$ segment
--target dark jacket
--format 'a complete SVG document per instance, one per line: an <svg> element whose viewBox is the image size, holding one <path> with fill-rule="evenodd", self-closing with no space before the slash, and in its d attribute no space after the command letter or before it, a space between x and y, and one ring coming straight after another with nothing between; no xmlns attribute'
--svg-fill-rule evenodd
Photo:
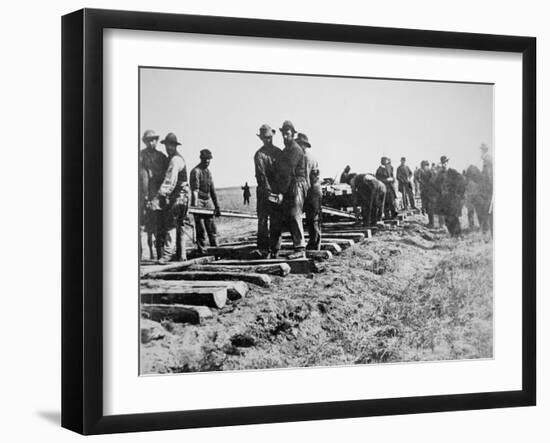
<svg viewBox="0 0 550 443"><path fill-rule="evenodd" d="M375 174L377 179L381 181L386 187L388 197L393 199L396 197L395 192L394 186L393 175L393 167L390 165L380 165Z"/></svg>
<svg viewBox="0 0 550 443"><path fill-rule="evenodd" d="M165 154L155 149L147 149L141 150L139 159L140 173L143 182L142 186L147 188L146 195L142 195L151 201L156 196L163 181L167 170L169 161Z"/></svg>
<svg viewBox="0 0 550 443"><path fill-rule="evenodd" d="M266 197L276 189L276 164L279 160L283 152L277 147L273 145L274 146L263 146L254 154L255 175L257 182L257 192Z"/></svg>
<svg viewBox="0 0 550 443"><path fill-rule="evenodd" d="M374 192L374 196L385 196L386 190L385 184L371 174L357 174L352 181L352 193L354 206L361 205L368 203Z"/></svg>
<svg viewBox="0 0 550 443"><path fill-rule="evenodd" d="M398 182L400 192L404 192L402 191L407 188L411 188L410 178L413 176L412 172L408 166L406 165L400 165L397 169L396 174L396 178Z"/></svg>
<svg viewBox="0 0 550 443"><path fill-rule="evenodd" d="M291 145L284 148L278 161L276 164L277 187L277 191L282 194L292 194L296 191L295 187L298 182L307 182L306 173L306 158L303 150L294 140Z"/></svg>
<svg viewBox="0 0 550 443"><path fill-rule="evenodd" d="M190 175L190 187L192 192L198 191L198 198L201 200L208 200L211 198L215 207L218 207L218 202L217 195L211 172L207 166L203 168L200 164L193 168Z"/></svg>
<svg viewBox="0 0 550 443"><path fill-rule="evenodd" d="M435 213L448 216L460 216L462 212L462 208L464 204L464 199L466 188L466 180L464 176L454 169L450 168L446 170L442 170L434 177L433 182L437 197L435 204Z"/></svg>
<svg viewBox="0 0 550 443"><path fill-rule="evenodd" d="M243 191L243 195L245 198L249 198L251 195L250 187L247 185L241 188Z"/></svg>

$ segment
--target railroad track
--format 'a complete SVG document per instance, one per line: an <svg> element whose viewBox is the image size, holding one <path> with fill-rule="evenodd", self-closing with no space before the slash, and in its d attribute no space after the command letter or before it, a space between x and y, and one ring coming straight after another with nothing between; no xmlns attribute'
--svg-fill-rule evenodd
<svg viewBox="0 0 550 443"><path fill-rule="evenodd" d="M334 257L344 251L368 240L380 229L402 227L411 212L402 212L397 220L386 221L381 225L370 227L364 227L348 220L324 223L322 227L323 235L320 251L306 251L306 258L288 260L287 255L293 252L289 234L284 235L280 257L273 259L250 259L250 252L256 248L256 239L253 235L241 241L208 248L206 256L188 260L184 262L162 265L150 263L142 263L140 270L140 297L142 317L156 321L169 320L177 323L198 324L212 316L212 310L219 310L229 302L236 303L246 295L251 285L269 287L274 284L273 276L284 277L290 274L308 274L322 272Z"/></svg>

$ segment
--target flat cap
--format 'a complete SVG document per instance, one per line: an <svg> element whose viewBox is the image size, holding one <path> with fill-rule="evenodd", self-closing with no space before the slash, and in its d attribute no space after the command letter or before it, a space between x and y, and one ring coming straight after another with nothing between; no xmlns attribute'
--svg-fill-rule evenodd
<svg viewBox="0 0 550 443"><path fill-rule="evenodd" d="M208 149L202 149L200 152L200 158L208 159L212 159L213 157L211 151Z"/></svg>

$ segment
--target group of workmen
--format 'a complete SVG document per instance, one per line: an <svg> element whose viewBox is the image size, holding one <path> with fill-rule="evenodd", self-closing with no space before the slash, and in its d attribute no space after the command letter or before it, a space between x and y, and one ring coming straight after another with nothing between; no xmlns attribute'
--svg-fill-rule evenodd
<svg viewBox="0 0 550 443"><path fill-rule="evenodd" d="M435 216L438 217L439 227L445 226L452 237L460 236L462 231L460 221L463 209L467 208L469 228L473 228L476 214L483 233L492 232L493 188L493 163L487 145L483 144L479 147L481 151L482 169L472 165L461 173L449 166L450 159L446 156L441 156L439 165L423 160L413 173L406 163L407 158L403 157L394 177L394 170L388 157L381 157L381 164L374 174L362 174L352 173L350 165L346 167L340 178L340 182L349 184L352 189L353 206L361 211L363 223L369 227L384 219L393 219L397 214L397 194L395 186L397 181L397 191L401 192L402 209L416 209L415 197L420 196L422 213L428 216L428 228L434 227Z"/></svg>
<svg viewBox="0 0 550 443"><path fill-rule="evenodd" d="M256 194L258 223L257 242L258 248L252 254L259 258L278 257L283 230L289 230L292 240L293 250L289 258L304 258L307 250L319 250L321 243L321 203L322 195L318 163L311 154L311 144L306 134L297 131L291 121L285 120L279 129L283 138L284 148L280 149L272 143L276 131L267 124L261 126L258 135L263 144L254 155L255 173L257 184ZM304 214L309 238L306 245L303 218Z"/></svg>
<svg viewBox="0 0 550 443"><path fill-rule="evenodd" d="M140 189L140 257L144 259L142 239L146 233L150 260L156 259L161 263L172 261L182 261L186 259L185 236L184 227L190 205L194 207L195 242L200 253L205 251L207 237L211 246L217 246L217 233L214 218L221 215L216 191L209 166L213 156L209 149L200 150L200 163L192 169L188 177L186 164L177 147L181 144L174 133L169 133L161 142L165 147L167 156L156 148L160 137L152 130L146 130L142 138L145 148L140 151L139 167Z"/></svg>
<svg viewBox="0 0 550 443"><path fill-rule="evenodd" d="M206 252L207 237L211 246L218 246L215 218L221 215L216 192L209 165L213 157L209 149L200 150L200 163L192 169L188 179L185 161L177 149L180 144L175 134L170 133L159 143L164 144L167 156L156 148L160 137L152 130L146 130L142 138L145 148L140 151L140 256L144 259L142 239L146 234L149 259L157 259L160 263L186 260L185 235L185 222L191 206L193 213L197 248L200 255ZM254 156L258 221L257 248L251 255L261 258L276 257L281 247L283 230L290 231L294 247L290 258L305 257L306 249L319 250L321 242L320 218L321 208L321 191L318 165L309 152L310 144L307 135L297 132L292 122L286 120L280 129L285 146L282 150L273 144L273 137L276 131L266 124L261 126L257 135L263 143ZM247 182L243 188L243 205L250 204L250 188ZM309 240L306 246L302 217L305 212Z"/></svg>
<svg viewBox="0 0 550 443"><path fill-rule="evenodd" d="M461 234L460 218L464 205L468 210L468 221L473 228L475 214L483 231L492 230L492 160L487 145L481 144L483 170L473 165L461 173L449 167L449 157L442 156L438 165L423 160L413 173L404 156L395 174L390 158L384 156L375 174L351 172L351 167L347 165L340 178L340 182L349 184L352 191L353 206L365 225L372 226L384 219L394 219L397 214L397 191L402 195L402 209L417 209L415 196L420 195L421 211L428 216L428 227L434 227L434 217L438 215L439 227L445 226L453 237ZM145 148L140 151L140 256L144 258L142 240L146 235L149 258L163 262L186 260L185 235L185 224L190 206L193 212L197 250L199 254L205 254L207 239L211 247L218 245L215 218L221 215L217 194L209 166L213 156L209 149L200 150L200 163L187 174L186 164L177 147L181 144L174 133L170 133L159 143L164 144L167 156L156 148L160 137L152 130L146 130L142 138ZM254 155L258 227L257 234L257 249L251 253L256 258L276 258L281 248L283 231L290 231L293 248L289 258L301 258L306 256L306 250L319 250L321 243L321 213L322 193L319 167L311 152L311 144L306 134L297 131L291 121L285 120L279 129L284 143L283 150L273 144L275 132L267 123L261 126L257 134L263 144ZM250 188L247 182L243 188L243 205L250 205ZM309 236L306 244L305 228Z"/></svg>

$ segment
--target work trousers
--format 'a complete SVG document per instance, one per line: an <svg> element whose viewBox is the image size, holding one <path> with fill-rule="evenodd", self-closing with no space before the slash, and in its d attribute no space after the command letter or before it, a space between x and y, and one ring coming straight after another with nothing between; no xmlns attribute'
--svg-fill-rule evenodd
<svg viewBox="0 0 550 443"><path fill-rule="evenodd" d="M272 253L278 253L281 246L281 238L283 230L288 230L291 235L294 249L298 251L306 249L306 246L302 214L301 210L300 213L296 213L293 215L289 215L280 213L271 219L270 233Z"/></svg>
<svg viewBox="0 0 550 443"><path fill-rule="evenodd" d="M386 219L391 219L396 217L397 213L395 205L395 197L396 199L395 193L392 189L386 193L386 198L384 208L385 215ZM392 185L387 185L390 186Z"/></svg>
<svg viewBox="0 0 550 443"><path fill-rule="evenodd" d="M217 241L217 229L213 215L194 214L195 227L196 243L198 249L201 254L206 252L206 243L208 237L209 244L214 247L218 246Z"/></svg>
<svg viewBox="0 0 550 443"><path fill-rule="evenodd" d="M195 214L194 213L195 234L198 251L202 254L206 252L206 243L208 238L210 246L218 246L217 241L217 228L213 215ZM196 203L196 207L204 209L214 209L214 205L210 199L203 199L199 198Z"/></svg>
<svg viewBox="0 0 550 443"><path fill-rule="evenodd" d="M179 202L175 202L165 209L164 214L165 228L164 239L164 243L162 246L162 251L161 260L166 261L174 260L177 261L182 261L186 260L186 254L184 230L184 220L187 213L187 204L183 204Z"/></svg>
<svg viewBox="0 0 550 443"><path fill-rule="evenodd" d="M273 223L274 213L278 211L274 204L268 200L269 191L257 187L257 216L258 220L257 239L257 247L261 252L266 253L272 249L270 238L270 225Z"/></svg>
<svg viewBox="0 0 550 443"><path fill-rule="evenodd" d="M434 213L433 202L426 194L426 193L421 191L421 200L422 208L426 213L428 216L428 226L433 227L434 225Z"/></svg>
<svg viewBox="0 0 550 443"><path fill-rule="evenodd" d="M306 218L306 225L308 232L309 239L305 249L310 250L320 250L321 240L321 199L322 199L320 186L318 189L312 188L308 193L304 207Z"/></svg>
<svg viewBox="0 0 550 443"><path fill-rule="evenodd" d="M140 240L140 257L143 257L144 243L149 253L149 259L153 260L154 258L161 259L165 235L164 222L164 215L162 210L155 210L145 209L143 213L142 224L141 222L140 230L142 234Z"/></svg>
<svg viewBox="0 0 550 443"><path fill-rule="evenodd" d="M461 233L461 225L458 216L454 215L446 215L445 218L445 224L451 236L454 237L459 236Z"/></svg>
<svg viewBox="0 0 550 443"><path fill-rule="evenodd" d="M285 194L283 198L283 203L279 206L279 210L274 212L274 216L271 220L270 234L271 240L272 253L277 254L280 248L282 232L285 228L289 230L293 241L293 246L296 251L300 251L304 250L306 246L303 223L303 213L305 200L307 189L307 182L300 180L293 184L289 193Z"/></svg>
<svg viewBox="0 0 550 443"><path fill-rule="evenodd" d="M400 185L400 190L402 195L403 207L405 210L409 208L409 204L412 209L415 209L415 202L413 193L411 185L407 183L408 184L404 184Z"/></svg>

